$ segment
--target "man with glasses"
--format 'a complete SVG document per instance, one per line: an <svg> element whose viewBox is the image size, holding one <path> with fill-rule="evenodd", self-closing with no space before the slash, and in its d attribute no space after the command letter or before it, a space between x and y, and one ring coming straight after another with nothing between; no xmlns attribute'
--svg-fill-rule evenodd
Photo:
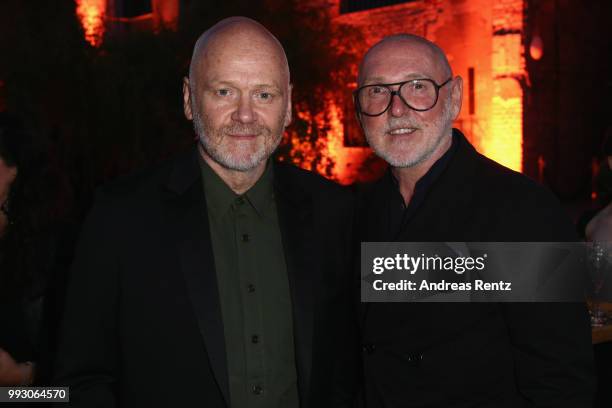
<svg viewBox="0 0 612 408"><path fill-rule="evenodd" d="M462 106L462 78L454 75L443 51L434 44L420 37L402 34L385 38L368 51L361 64L354 98L358 118L370 145L377 154L389 163L390 169L382 178L360 192L360 241L444 242L576 241L573 227L552 195L529 179L498 164L479 154L460 131L451 127ZM370 408L413 407L591 407L594 387L592 354L588 315L584 304L410 303L362 303L362 332L366 406Z"/></svg>

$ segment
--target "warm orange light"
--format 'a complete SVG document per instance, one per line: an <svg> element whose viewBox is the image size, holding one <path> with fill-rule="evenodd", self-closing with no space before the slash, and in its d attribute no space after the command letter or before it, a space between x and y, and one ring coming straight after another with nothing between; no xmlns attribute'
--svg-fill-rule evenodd
<svg viewBox="0 0 612 408"><path fill-rule="evenodd" d="M328 110L328 130L326 134L326 145L327 155L333 159L334 163L331 171L337 181L343 184L348 184L351 180L348 179L348 175L347 166L350 160L349 154L347 150L344 146L344 130L341 118L342 112L340 108L334 103L330 103Z"/></svg>
<svg viewBox="0 0 612 408"><path fill-rule="evenodd" d="M405 32L422 35L435 42L445 50L454 71L465 79L464 108L456 123L477 150L494 160L516 171L522 171L523 151L523 111L524 85L528 86L524 47L524 15L526 3L522 0L508 0L494 2L483 0L475 0L462 3L462 8L452 7L452 2L405 2L384 8L340 14L334 19L340 24L346 24L360 29L366 41L352 43L358 50L357 54L364 55L367 49L385 36ZM534 59L542 58L544 50L542 38L534 32L531 55ZM330 0L338 4L339 0ZM453 39L462 38L460 42Z"/></svg>
<svg viewBox="0 0 612 408"><path fill-rule="evenodd" d="M537 61L541 59L543 55L543 42L541 37L537 34L533 36L529 49L530 55L532 59Z"/></svg>
<svg viewBox="0 0 612 408"><path fill-rule="evenodd" d="M179 0L153 0L152 3L153 12L155 23L157 29L163 28L170 29L176 29L177 27L179 16Z"/></svg>
<svg viewBox="0 0 612 408"><path fill-rule="evenodd" d="M481 153L493 160L509 168L519 172L523 171L522 170L522 100L521 96L506 98L496 95L492 98L492 114L490 120L490 127L489 134L482 138Z"/></svg>
<svg viewBox="0 0 612 408"><path fill-rule="evenodd" d="M288 137L288 142L291 147L289 159L292 163L308 170L314 171L341 184L350 184L361 178L359 172L363 163L373 154L368 147L344 147L344 131L343 118L344 112L330 93L327 97L327 108L313 116L304 106L296 105L296 114L299 119L315 127L307 129L305 133L301 135L296 132L289 132ZM314 144L307 138L315 133L319 135Z"/></svg>
<svg viewBox="0 0 612 408"><path fill-rule="evenodd" d="M77 0L77 9L76 11L84 30L85 38L92 46L96 47L101 44L104 32L104 20L106 8L106 0Z"/></svg>
<svg viewBox="0 0 612 408"><path fill-rule="evenodd" d="M330 156L329 150L330 142L328 139L329 134L334 132L329 130L325 133L325 129L331 129L329 117L330 109L327 109L314 115L308 110L301 106L296 105L297 117L310 126L304 135L293 132L289 134L289 141L291 148L289 155L290 160L295 164L308 170L315 171L330 178L335 179L334 168L334 163L335 157ZM309 139L314 133L319 135L314 144Z"/></svg>
<svg viewBox="0 0 612 408"><path fill-rule="evenodd" d="M522 40L521 33L493 36L492 49L493 90L489 115L489 130L481 136L479 149L484 155L505 166L518 172L522 172L523 140L523 90L518 79L525 73L524 58L522 52Z"/></svg>

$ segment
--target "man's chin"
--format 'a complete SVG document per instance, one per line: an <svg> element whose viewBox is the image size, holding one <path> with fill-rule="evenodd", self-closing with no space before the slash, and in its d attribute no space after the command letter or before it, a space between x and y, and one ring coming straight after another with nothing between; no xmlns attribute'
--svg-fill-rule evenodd
<svg viewBox="0 0 612 408"><path fill-rule="evenodd" d="M258 167L261 163L266 161L267 157L264 155L252 156L254 155L249 155L241 157L213 157L214 160L223 167L229 170L244 172L250 171Z"/></svg>
<svg viewBox="0 0 612 408"><path fill-rule="evenodd" d="M400 168L411 167L419 162L419 158L413 153L415 153L414 149L399 149L391 147L388 147L384 149L374 149L376 154L384 160L391 166Z"/></svg>

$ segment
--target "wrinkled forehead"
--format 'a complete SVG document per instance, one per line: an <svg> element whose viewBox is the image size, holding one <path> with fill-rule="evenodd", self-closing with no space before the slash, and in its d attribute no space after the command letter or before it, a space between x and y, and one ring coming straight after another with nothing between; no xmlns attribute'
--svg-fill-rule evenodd
<svg viewBox="0 0 612 408"><path fill-rule="evenodd" d="M421 42L408 40L390 40L376 45L367 52L360 66L358 81L360 85L373 82L397 82L418 77L430 78L439 83L447 80L450 73L444 58L433 48Z"/></svg>

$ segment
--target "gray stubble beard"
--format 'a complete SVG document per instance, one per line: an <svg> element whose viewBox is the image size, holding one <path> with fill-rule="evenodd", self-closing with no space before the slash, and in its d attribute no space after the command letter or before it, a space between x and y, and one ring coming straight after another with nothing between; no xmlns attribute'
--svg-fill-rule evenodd
<svg viewBox="0 0 612 408"><path fill-rule="evenodd" d="M224 139L224 132L222 127L218 140L221 142L216 145L212 143L212 138L207 137L208 131L213 127L207 124L209 121L201 115L199 111L192 106L193 127L201 146L205 153L221 166L230 170L245 172L252 170L271 156L279 145L282 138L282 132L271 145L266 145L266 137L272 133L268 128L261 126L257 126L258 134L263 134L264 142L257 151L245 160L237 161L230 152L222 152L221 143Z"/></svg>
<svg viewBox="0 0 612 408"><path fill-rule="evenodd" d="M393 160L392 153L388 153L376 148L371 142L367 132L364 126L364 133L367 141L376 154L393 167L400 168L410 168L422 163L430 158L443 141L452 126L452 122L450 118L451 112L451 100L449 99L445 101L445 102L442 116L438 124L446 124L438 136L437 140L431 147L418 157L409 161Z"/></svg>

